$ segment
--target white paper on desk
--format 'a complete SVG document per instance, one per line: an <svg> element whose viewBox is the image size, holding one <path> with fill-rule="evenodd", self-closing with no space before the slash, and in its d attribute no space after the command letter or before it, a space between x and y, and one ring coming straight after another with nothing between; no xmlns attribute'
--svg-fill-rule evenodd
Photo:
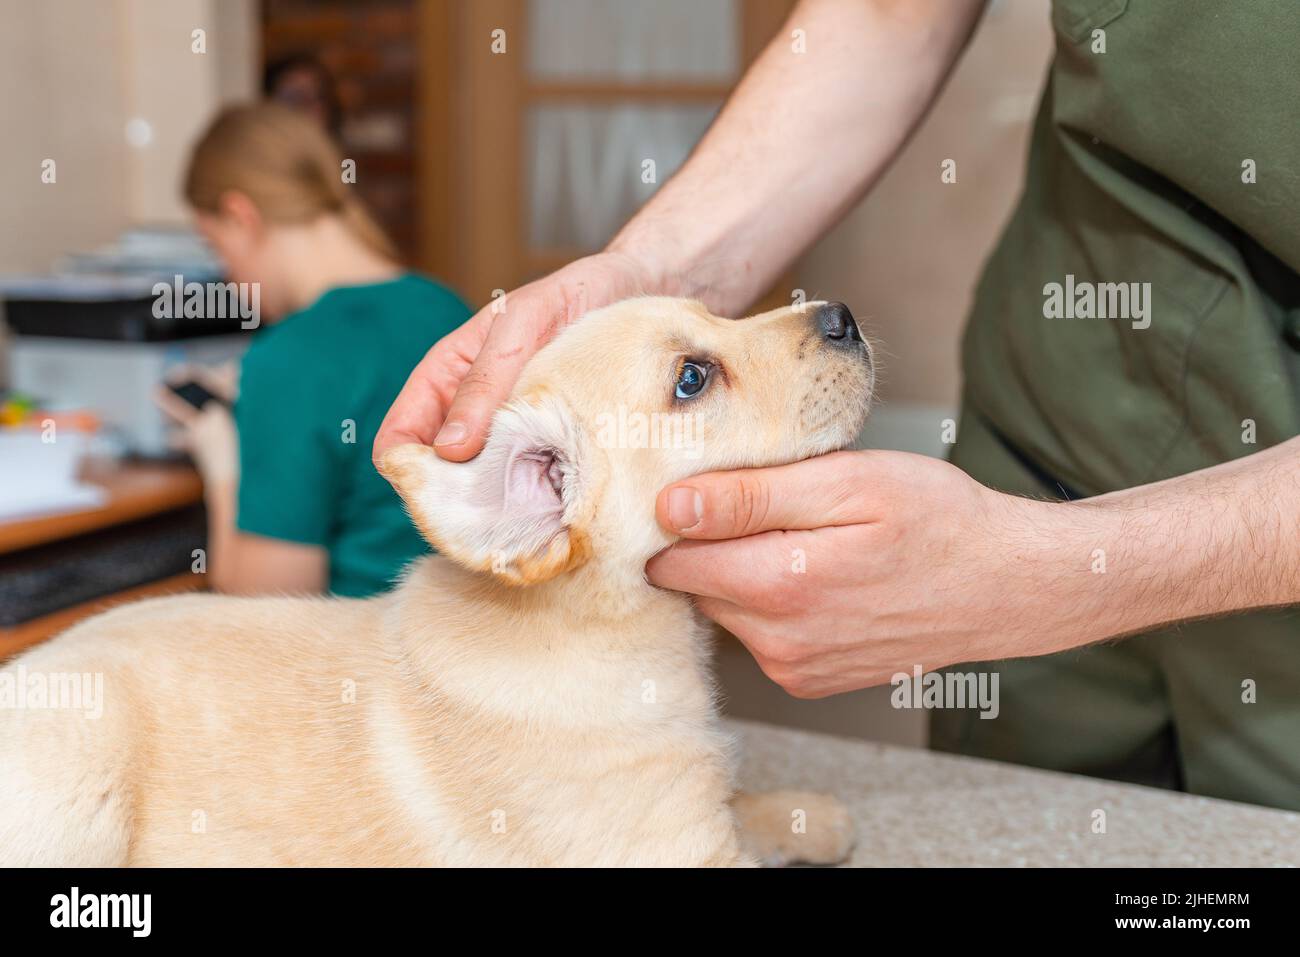
<svg viewBox="0 0 1300 957"><path fill-rule="evenodd" d="M77 475L89 441L86 435L67 429L55 433L56 440L47 442L42 432L31 428L0 430L0 520L10 520L93 508L104 504L108 495L103 488L78 481Z"/></svg>

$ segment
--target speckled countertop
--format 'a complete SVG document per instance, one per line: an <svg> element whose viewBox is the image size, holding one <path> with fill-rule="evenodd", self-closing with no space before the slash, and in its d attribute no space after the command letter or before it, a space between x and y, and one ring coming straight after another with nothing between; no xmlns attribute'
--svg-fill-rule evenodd
<svg viewBox="0 0 1300 957"><path fill-rule="evenodd" d="M806 789L833 792L850 807L857 823L858 839L850 866L1300 866L1300 814L999 763L731 720L726 724L740 738L741 786L749 790ZM1095 810L1105 810L1106 834L1092 833Z"/></svg>

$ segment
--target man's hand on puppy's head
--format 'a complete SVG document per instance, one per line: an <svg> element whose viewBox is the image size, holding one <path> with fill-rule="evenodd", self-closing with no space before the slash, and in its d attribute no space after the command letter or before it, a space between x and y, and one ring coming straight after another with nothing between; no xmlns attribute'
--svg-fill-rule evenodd
<svg viewBox="0 0 1300 957"><path fill-rule="evenodd" d="M507 400L526 362L562 329L589 311L633 295L649 292L647 273L632 257L619 253L605 252L580 259L554 273L493 300L459 328L438 341L412 372L381 426L372 451L376 464L387 449L406 443L432 445L443 459L467 462L482 450L494 411Z"/></svg>

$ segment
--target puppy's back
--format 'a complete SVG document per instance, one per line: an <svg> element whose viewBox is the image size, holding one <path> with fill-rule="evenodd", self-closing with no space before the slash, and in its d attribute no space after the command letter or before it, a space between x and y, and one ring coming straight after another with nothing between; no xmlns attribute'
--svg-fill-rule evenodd
<svg viewBox="0 0 1300 957"><path fill-rule="evenodd" d="M338 782L341 751L357 745L356 698L362 688L375 693L376 670L385 675L375 622L382 600L354 601L296 598L243 599L198 595L157 599L115 609L85 622L5 665L12 678L49 691L44 700L25 693L18 707L0 708L0 864L113 865L143 862L165 848L172 863L218 861L221 842L203 836L244 829L258 817L249 801L259 800L276 813L295 813L283 795L303 792L301 782ZM63 692L78 683L84 693L73 708Z"/></svg>

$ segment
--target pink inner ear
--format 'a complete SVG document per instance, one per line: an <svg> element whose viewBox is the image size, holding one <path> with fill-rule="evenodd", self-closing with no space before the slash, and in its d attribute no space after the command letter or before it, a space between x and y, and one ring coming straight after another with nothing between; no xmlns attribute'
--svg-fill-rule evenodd
<svg viewBox="0 0 1300 957"><path fill-rule="evenodd" d="M562 472L554 451L547 449L530 449L517 452L511 458L507 467L505 494L505 510L507 514L513 513L548 512L562 508Z"/></svg>

